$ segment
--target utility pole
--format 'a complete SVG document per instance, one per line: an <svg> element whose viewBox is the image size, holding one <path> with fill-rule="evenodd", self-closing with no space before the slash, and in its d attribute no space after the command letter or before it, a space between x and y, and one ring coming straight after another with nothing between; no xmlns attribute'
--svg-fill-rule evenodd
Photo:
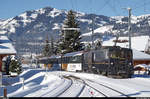
<svg viewBox="0 0 150 99"><path fill-rule="evenodd" d="M91 38L92 42L92 49L94 49L94 42L93 38L94 30L94 15L92 18L92 35L91 36L92 40Z"/></svg>
<svg viewBox="0 0 150 99"><path fill-rule="evenodd" d="M131 49L131 10L133 9L129 8L123 8L128 10L128 30L129 42L129 49Z"/></svg>
<svg viewBox="0 0 150 99"><path fill-rule="evenodd" d="M131 49L131 8L127 8L129 13L129 14L128 18L129 16L128 23L128 27L129 39L129 49Z"/></svg>

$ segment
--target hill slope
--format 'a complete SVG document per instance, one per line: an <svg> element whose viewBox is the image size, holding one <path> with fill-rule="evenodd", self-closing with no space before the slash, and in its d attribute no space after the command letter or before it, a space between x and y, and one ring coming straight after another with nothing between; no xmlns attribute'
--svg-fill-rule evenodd
<svg viewBox="0 0 150 99"><path fill-rule="evenodd" d="M36 53L40 53L46 37L46 35L49 35L49 39L51 35L55 38L56 41L59 37L59 34L64 21L66 17L67 11L63 10L59 10L54 8L48 7L44 7L46 8L36 9L38 10L27 11L19 15L9 19L5 20L0 20L0 33L2 33L7 34L10 39L14 42L14 45L16 49L19 54L23 54L26 52ZM120 35L127 35L128 19L128 18L124 16L118 17L109 17L101 15L89 14L87 14L79 12L75 12L77 17L77 22L78 20L80 25L82 36L82 41L91 41L90 36L92 35L87 35L87 33L90 33L92 26L92 16L94 19L94 29L95 29L94 33L94 37L95 41L98 38L102 38L102 36L107 35L114 36L119 30L120 32L121 30ZM150 15L143 15L141 16L132 16L132 24L133 30L132 28L133 35L144 35L149 33L150 32L149 25Z"/></svg>

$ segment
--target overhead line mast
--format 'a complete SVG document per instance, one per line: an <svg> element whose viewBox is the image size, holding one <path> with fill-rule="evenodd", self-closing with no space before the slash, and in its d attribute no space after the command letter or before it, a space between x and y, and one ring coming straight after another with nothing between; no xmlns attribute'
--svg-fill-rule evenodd
<svg viewBox="0 0 150 99"><path fill-rule="evenodd" d="M129 16L128 21L128 27L129 39L129 47L131 50L131 8L127 8L129 14L128 18Z"/></svg>
<svg viewBox="0 0 150 99"><path fill-rule="evenodd" d="M94 47L94 42L93 38L94 30L94 15L92 18L92 37L91 35L92 39L92 50Z"/></svg>
<svg viewBox="0 0 150 99"><path fill-rule="evenodd" d="M128 10L128 30L129 42L129 49L131 49L131 10L133 9L129 8L123 8Z"/></svg>

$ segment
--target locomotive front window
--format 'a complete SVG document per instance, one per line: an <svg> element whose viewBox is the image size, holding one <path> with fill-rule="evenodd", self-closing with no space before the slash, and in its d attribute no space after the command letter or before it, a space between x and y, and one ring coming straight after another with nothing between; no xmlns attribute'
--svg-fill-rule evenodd
<svg viewBox="0 0 150 99"><path fill-rule="evenodd" d="M125 55L124 50L116 49L112 49L114 50L110 50L109 53L111 58L125 58Z"/></svg>
<svg viewBox="0 0 150 99"><path fill-rule="evenodd" d="M108 51L106 50L98 50L94 52L94 54L93 58L95 62L99 62L103 60L108 59Z"/></svg>
<svg viewBox="0 0 150 99"><path fill-rule="evenodd" d="M120 55L121 58L125 58L125 54L126 54L124 50L121 50Z"/></svg>

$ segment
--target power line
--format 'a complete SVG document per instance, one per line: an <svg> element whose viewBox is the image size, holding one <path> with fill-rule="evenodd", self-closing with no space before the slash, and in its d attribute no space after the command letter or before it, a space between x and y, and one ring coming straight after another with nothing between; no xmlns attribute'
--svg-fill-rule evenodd
<svg viewBox="0 0 150 99"><path fill-rule="evenodd" d="M139 8L144 7L149 4L150 4L150 1L146 2L144 1L146 0L144 0L143 4L139 5L135 5L137 6L133 7L134 9L135 10Z"/></svg>
<svg viewBox="0 0 150 99"><path fill-rule="evenodd" d="M108 4L114 13L118 15L116 16L120 16L120 15L117 11L115 7L116 6L111 5L111 3L108 3ZM114 5L114 2L113 3Z"/></svg>
<svg viewBox="0 0 150 99"><path fill-rule="evenodd" d="M70 0L71 5L72 9L74 9L73 0Z"/></svg>
<svg viewBox="0 0 150 99"><path fill-rule="evenodd" d="M106 4L107 6L110 1L111 0L109 0L105 0L105 1L102 7L101 5L99 9L98 7L98 10L99 12L103 10L103 8L105 8Z"/></svg>

